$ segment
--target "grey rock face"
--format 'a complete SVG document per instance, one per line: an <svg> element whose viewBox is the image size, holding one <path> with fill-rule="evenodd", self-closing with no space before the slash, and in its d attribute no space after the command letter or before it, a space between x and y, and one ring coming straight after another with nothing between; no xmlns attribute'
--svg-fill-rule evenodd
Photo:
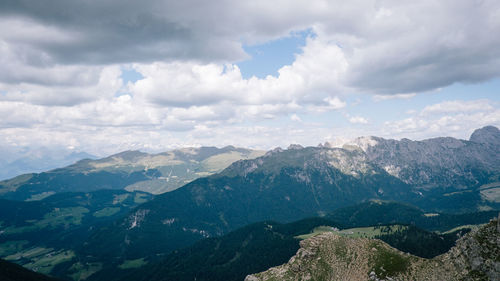
<svg viewBox="0 0 500 281"><path fill-rule="evenodd" d="M431 139L420 141L413 141L408 139L396 140L371 137L359 138L353 142L366 153L369 160L385 170L390 174L409 184L424 188L442 187L467 188L482 185L492 175L498 175L500 171L500 131L495 127L490 126L475 131L471 137L471 141L461 140L448 137ZM486 176L483 172L489 173Z"/></svg>
<svg viewBox="0 0 500 281"><path fill-rule="evenodd" d="M500 130L497 128L493 126L487 126L480 129L475 130L471 136L470 139L471 142L480 143L486 143L491 144L500 145Z"/></svg>

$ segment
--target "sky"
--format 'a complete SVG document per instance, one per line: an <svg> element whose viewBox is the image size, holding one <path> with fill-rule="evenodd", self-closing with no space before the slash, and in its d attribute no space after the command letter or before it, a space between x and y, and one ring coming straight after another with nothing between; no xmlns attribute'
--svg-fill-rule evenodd
<svg viewBox="0 0 500 281"><path fill-rule="evenodd" d="M103 156L129 149L156 152L187 146L234 146L265 149L292 144L315 145L326 142L339 143L360 136L373 135L388 138L408 138L417 140L441 136L468 139L473 130L488 125L500 126L500 2L493 0L390 1L258 0L251 1L89 0L2 0L0 4L0 140L0 153L4 158L44 150L67 152L83 152Z"/></svg>

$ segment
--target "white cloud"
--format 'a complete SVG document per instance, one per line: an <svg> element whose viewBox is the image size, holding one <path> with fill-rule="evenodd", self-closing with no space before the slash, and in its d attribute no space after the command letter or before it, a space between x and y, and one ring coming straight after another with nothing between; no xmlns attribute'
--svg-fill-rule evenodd
<svg viewBox="0 0 500 281"><path fill-rule="evenodd" d="M297 122L302 122L302 120L297 114L293 114L290 116L290 120Z"/></svg>
<svg viewBox="0 0 500 281"><path fill-rule="evenodd" d="M402 120L388 121L384 124L383 134L395 137L403 137L421 139L439 136L449 136L461 138L468 138L473 131L478 128L489 125L500 126L500 111L498 103L490 100L481 100L463 101L458 100L454 101L446 101L425 107L420 112L416 112L413 116Z"/></svg>
<svg viewBox="0 0 500 281"><path fill-rule="evenodd" d="M135 70L141 74L144 78L128 86L134 96L159 106L168 106L185 107L215 104L224 102L239 105L258 105L298 103L302 105L313 105L324 110L335 110L346 106L336 95L342 94L342 88L338 83L339 77L347 66L340 47L321 40L309 38L307 44L303 49L303 53L297 55L293 64L285 66L278 70L278 76L268 76L263 79L252 77L248 79L243 79L239 69L236 65L228 64L224 65L210 64L201 65L195 62L187 62L157 63L146 65L135 65Z"/></svg>
<svg viewBox="0 0 500 281"><path fill-rule="evenodd" d="M417 93L410 93L408 94L402 94L384 95L374 95L373 97L373 101L378 102L387 100L400 99L409 99L417 95L415 94Z"/></svg>
<svg viewBox="0 0 500 281"><path fill-rule="evenodd" d="M477 112L492 111L493 107L490 100L476 100L468 101L456 100L454 101L447 101L440 103L432 105L427 106L422 110L421 114L424 115L434 114L457 113L466 113Z"/></svg>
<svg viewBox="0 0 500 281"><path fill-rule="evenodd" d="M359 116L354 116L350 118L349 117L349 122L353 124L368 124L368 120L366 118Z"/></svg>
<svg viewBox="0 0 500 281"><path fill-rule="evenodd" d="M346 111L357 102L350 102L349 94L373 94L372 101L412 98L420 93L455 83L475 83L498 77L500 73L500 37L492 35L500 33L500 6L497 1L420 1L409 3L394 1L217 1L152 1L145 5L132 1L102 0L98 6L87 1L39 0L37 6L26 0L0 2L0 25L10 27L0 29L0 145L54 145L82 147L96 154L99 146L104 151L135 148L154 149L187 144L269 146L320 141L333 129L324 124L346 122L365 125L362 131L350 131L351 136L380 131L373 119L357 116L326 121L321 125L306 128L300 120L309 114L323 117L334 111ZM381 134L420 138L448 133L459 137L466 131L488 124L499 125L497 105L487 100L449 101L429 106L404 120L388 121ZM276 76L243 78L236 63L247 58L241 45L263 43L306 29L312 32L292 64L281 67ZM126 63L144 77L134 83L123 84L120 70Z"/></svg>
<svg viewBox="0 0 500 281"><path fill-rule="evenodd" d="M120 77L121 73L120 68L116 66L98 67L58 66L53 68L41 69L37 69L33 77L37 79L43 79L52 80L53 85L43 85L27 79L28 81L16 84L8 83L0 83L0 92L6 93L0 96L0 100L7 101L20 101L32 104L45 105L65 105L69 106L100 99L108 99L112 97L123 87L123 83ZM23 75L30 75L30 70L23 72Z"/></svg>

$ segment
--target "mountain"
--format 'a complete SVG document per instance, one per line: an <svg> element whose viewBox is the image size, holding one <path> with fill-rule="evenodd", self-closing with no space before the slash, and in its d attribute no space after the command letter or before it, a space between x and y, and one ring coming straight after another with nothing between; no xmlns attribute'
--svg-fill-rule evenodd
<svg viewBox="0 0 500 281"><path fill-rule="evenodd" d="M0 259L0 280L5 281L56 281L58 280L26 269L16 264L8 262L4 260Z"/></svg>
<svg viewBox="0 0 500 281"><path fill-rule="evenodd" d="M20 148L14 149L11 147L6 147L0 146L0 180L8 179L26 173L37 173L69 165L83 159L95 159L95 156L84 152L78 152L70 150L61 149L39 148L35 150L34 149Z"/></svg>
<svg viewBox="0 0 500 281"><path fill-rule="evenodd" d="M222 280L228 281L235 280L243 280L248 273L258 272L287 261L299 249L299 240L295 236L306 233L316 227L324 225L337 226L334 222L320 218L311 218L287 224L282 224L274 222L261 222L249 225L229 233L221 237L204 239L187 248L175 251L161 258L161 262L155 262L150 259L148 264L137 269L123 269L121 265L101 271L91 276L89 280L94 281L101 280L142 281L151 281L170 280L174 281L203 280L211 280L215 281Z"/></svg>
<svg viewBox="0 0 500 281"><path fill-rule="evenodd" d="M427 210L446 212L462 212L486 209L496 209L500 207L497 184L500 173L500 146L448 138L440 138L422 141L409 141L379 140L366 146L346 146L342 148L293 146L286 150L275 149L258 158L236 161L220 173L194 181L177 190L159 195L152 200L139 207L125 218L94 236L95 243L105 243L114 247L112 253L132 259L139 258L152 253L160 254L186 246L202 238L218 236L248 224L266 220L288 222L302 218L326 214L340 207L352 205L371 199L393 200L410 203ZM395 174L387 168L389 164L401 168L401 173ZM431 187L421 185L431 180L437 183ZM485 129L479 129L474 135L482 135ZM89 251L88 255L98 255ZM459 182L464 185L451 184Z"/></svg>
<svg viewBox="0 0 500 281"><path fill-rule="evenodd" d="M278 148L256 158L236 161L220 172L193 180L180 188L156 196L151 200L132 209L121 217L90 232L83 243L71 248L77 259L69 259L52 269L60 277L70 271L78 279L119 266L124 268L139 267L206 238L219 237L246 225L262 221L290 222L309 217L324 216L328 219L346 218L341 222L353 225L362 223L407 223L439 230L456 225L459 220L469 220L475 223L489 215L486 211L476 216L467 213L500 208L498 188L500 169L497 145L491 141L494 130L482 128L474 133L481 142L441 138L421 141L369 139L341 148L292 146L285 150ZM189 165L206 168L209 163L227 163L227 154L234 155L234 147L221 149L203 149L175 153L151 155L140 152L126 152L99 160L84 160L66 168L45 173L15 178L3 183L5 197L38 199L45 196L43 192L62 192L68 190L112 188L119 190L142 190L156 182L169 183L173 176L165 177L166 173L172 171L174 166L201 176L200 170L192 170ZM399 216L381 211L373 212L373 204L387 201L405 202L419 207L396 206ZM365 202L369 204L354 212L334 213L337 209ZM441 215L442 211L462 213L461 217ZM382 209L391 209L383 203ZM401 172L396 173L388 165ZM377 221L373 216L381 216Z"/></svg>
<svg viewBox="0 0 500 281"><path fill-rule="evenodd" d="M497 211L483 211L457 214L437 213L436 212L430 213L424 211L414 206L393 201L369 200L369 201L347 207L336 209L324 217L336 222L346 227L355 227L394 224L400 223L414 225L420 228L430 231L446 231L464 225L470 225L486 223L492 218L496 217Z"/></svg>
<svg viewBox="0 0 500 281"><path fill-rule="evenodd" d="M51 273L57 265L77 259L75 248L86 240L93 231L101 226L119 218L141 203L151 199L152 195L147 193L137 192L132 193L122 190L101 190L87 193L62 193L50 196L40 201L25 202L0 199L0 257L46 274Z"/></svg>
<svg viewBox="0 0 500 281"><path fill-rule="evenodd" d="M293 146L286 150L275 149L258 158L236 161L220 173L195 180L174 191L162 194L137 208L126 217L96 232L83 249L85 255L99 259L122 258L133 260L151 255L162 254L187 246L203 238L219 236L248 224L269 220L285 223L303 218L327 214L341 207L352 205L372 199L391 200L413 204L429 213L442 212L467 212L500 208L496 192L497 177L500 173L500 159L497 145L442 138L423 141L388 140L386 145L372 143L365 147L351 145L343 148ZM402 173L396 176L383 163L384 159L395 165L403 160L409 162L405 169L419 174L426 180L436 180L437 184L432 187L422 187L420 180ZM443 221L447 223L448 218L434 218L436 228ZM458 182L471 185L463 186L449 185ZM474 135L481 135L484 129L479 129ZM101 250L104 245L110 249L105 252ZM484 197L484 191L488 191L489 198ZM372 155L380 155L380 159Z"/></svg>
<svg viewBox="0 0 500 281"><path fill-rule="evenodd" d="M493 220L488 224L467 234L457 241L457 245L445 254L431 259L424 259L401 252L391 247L382 241L364 238L348 238L329 231L300 242L301 247L293 257L287 263L260 273L247 276L244 281L287 280L500 280L500 224L498 220Z"/></svg>
<svg viewBox="0 0 500 281"><path fill-rule="evenodd" d="M222 170L236 160L252 158L262 155L264 152L227 146L223 148L208 147L180 149L157 154L149 154L137 151L126 151L99 160L84 159L72 165L42 173L24 174L11 179L0 182L0 198L16 200L38 200L56 193L67 192L87 192L102 189L124 189L128 191L143 191L156 194L173 190L197 178L213 174Z"/></svg>
<svg viewBox="0 0 500 281"><path fill-rule="evenodd" d="M262 271L270 267L279 265L288 261L299 248L300 239L313 235L322 230L331 231L338 228L339 224L323 218L310 218L287 224L281 224L274 222L260 222L246 226L220 237L204 239L187 248L175 251L161 258L161 262L156 262L152 259L142 260L146 264L135 269L122 267L128 262L118 264L114 267L106 268L89 277L89 281L111 280L130 281L181 281L185 280L214 281L222 280L229 281L243 280L249 274ZM419 229L413 226L391 225L371 227L373 233L380 233L372 237L380 239L401 250L423 257L432 257L447 252L454 244L457 238L469 230L463 229L453 233L439 234ZM359 228L342 230L346 232L361 230Z"/></svg>
<svg viewBox="0 0 500 281"><path fill-rule="evenodd" d="M417 195L408 191L410 187L381 169L356 159L364 157L364 152L356 150L333 149L310 147L309 148L274 151L256 159L236 162L219 174L195 180L181 188L158 196L137 208L125 218L97 232L83 249L88 256L121 257L135 259L150 255L166 253L191 244L203 238L219 236L248 224L260 221L271 220L285 223L312 216L323 215L339 207L354 204L371 198L409 200ZM104 246L108 248L105 253L101 250Z"/></svg>
<svg viewBox="0 0 500 281"><path fill-rule="evenodd" d="M477 130L471 135L470 140L471 142L487 144L498 145L500 144L500 130L497 128L493 126L487 126Z"/></svg>
<svg viewBox="0 0 500 281"><path fill-rule="evenodd" d="M444 138L437 138L420 141L413 141L408 139L396 140L391 140L375 137L365 137L357 139L345 147L358 147L364 151L369 162L383 169L395 177L415 188L423 197L417 204L431 209L433 205L448 205L455 201L460 201L462 207L471 207L471 202L477 203L481 201L495 204L500 203L500 130L493 126L489 126L474 131L469 141L456 139L448 137ZM430 202L427 197L435 197Z"/></svg>

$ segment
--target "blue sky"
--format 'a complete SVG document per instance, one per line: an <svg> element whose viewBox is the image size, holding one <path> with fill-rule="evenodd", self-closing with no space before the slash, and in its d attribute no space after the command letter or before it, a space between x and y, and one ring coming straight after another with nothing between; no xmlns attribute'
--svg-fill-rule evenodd
<svg viewBox="0 0 500 281"><path fill-rule="evenodd" d="M28 0L0 3L0 24L11 28L0 31L0 149L10 159L36 151L85 152L101 156L129 149L157 152L179 147L207 145L216 146L232 145L265 149L297 143L310 146L325 142L341 144L359 136L374 135L389 138L422 139L441 136L468 138L474 129L488 125L500 126L500 38L491 34L500 34L500 4L496 1L422 1L410 4L387 1L251 1L213 1L209 2L154 0L144 4L114 0L103 0L99 6L84 1L40 0L43 10L31 6Z"/></svg>

